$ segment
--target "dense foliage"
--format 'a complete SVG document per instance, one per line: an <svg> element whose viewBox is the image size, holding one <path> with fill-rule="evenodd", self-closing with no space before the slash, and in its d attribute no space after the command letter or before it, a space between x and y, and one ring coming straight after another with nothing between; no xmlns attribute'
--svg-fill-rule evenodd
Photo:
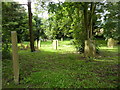
<svg viewBox="0 0 120 90"><path fill-rule="evenodd" d="M72 38L75 40L73 41L78 51L82 51L83 53L84 47L84 41L87 39L93 39L95 34L94 35L94 30L99 27L100 27L101 21L101 14L99 13L103 12L102 8L104 4L102 3L96 3L88 2L90 3L80 2L63 2L65 3L59 2L57 3L51 2L47 3L44 3L40 6L44 6L43 9L47 10L49 15L49 18L45 21L47 22L46 27L46 31L48 35L49 38L51 39L68 38ZM37 4L39 7L39 2ZM45 7L46 5L47 9Z"/></svg>
<svg viewBox="0 0 120 90"><path fill-rule="evenodd" d="M21 5L19 3L13 2L3 2L2 5L2 13L3 11L2 16L2 43L3 41L2 46L2 54L3 52L2 57L3 59L8 58L12 57L11 56L10 54L11 52L10 53L11 46L11 31L17 31L18 41L18 43L25 41L29 41L30 39L29 35L28 22L28 16L26 11L25 13L25 8ZM34 36L39 36L35 34L40 34L37 32L41 29L40 27L41 23L40 18L36 17L34 17L32 21L33 21ZM35 37L34 37L35 39L37 38ZM42 33L42 30L41 31Z"/></svg>
<svg viewBox="0 0 120 90"><path fill-rule="evenodd" d="M119 88L120 84L118 78L119 73L118 70L119 65L118 64L118 55L119 55L118 51L119 45L112 48L106 47L106 41L94 37L98 35L103 35L106 39L111 38L118 40L120 40L120 29L119 31L120 25L120 17L119 13L120 7L119 3L95 2L57 2L59 3L52 2L48 2L48 0L43 0L44 2L41 3L42 0L37 0L36 8L36 12L33 14L30 11L29 16L26 11L25 13L25 8L21 5L17 3L13 2L3 2L2 5L2 39L3 44L2 51L2 58L8 60L3 60L2 71L3 71L2 76L3 76L2 80L2 84L3 88ZM18 39L18 46L20 46L19 51L19 70L20 68L19 76L20 76L19 80L19 84L15 85L13 81L15 77L10 73L14 71L12 67L13 63L11 57L11 31L17 31ZM84 52L84 44L85 40L91 41L96 40L96 43L101 46L99 47L100 53L95 55L94 58L85 55L86 53L78 54L80 52ZM36 48L38 52L30 53L30 46L32 51L31 40L34 47L34 41L41 39L51 39L47 41L40 43L40 50ZM55 39L59 39L61 38L68 39L68 38L73 40L69 40L59 41L57 50L55 50L51 47L52 43L50 40ZM45 12L43 11L47 11L49 17L46 19L42 17L40 18L38 14ZM94 43L90 43L91 47L95 46ZM93 51L93 47L92 49L88 47L89 51ZM28 27L28 20L29 22L31 28ZM29 38L34 35L34 39ZM76 52L75 47L79 51L79 52ZM28 18L31 14L32 18ZM87 43L86 47L89 44ZM70 0L65 0L68 1Z"/></svg>
<svg viewBox="0 0 120 90"><path fill-rule="evenodd" d="M104 31L104 33L102 33L106 39L110 38L111 37L117 40L120 38L119 29L117 28L118 26L118 11L119 13L118 6L119 6L118 3L113 3L107 2L109 3L97 2L57 2L59 3L45 1L41 3L37 0L35 16L33 14L33 18L32 23L33 21L34 40L37 40L37 42L40 38L45 39L57 39L64 38L64 39L68 38L73 39L73 43L78 51L84 52L84 41L90 39L94 40L95 39L94 36L96 36L96 33L97 31L99 35L101 33L100 30L103 29ZM2 5L2 13L3 11L2 20L3 25L2 23L3 32L2 30L3 44L3 57L4 55L4 51L6 52L10 52L10 40L11 42L10 36L10 32L14 30L15 31L17 31L18 37L18 42L27 41L29 41L28 19L28 17L26 11L25 13L25 8L17 3L5 2L3 2ZM39 19L38 14L45 12L43 11L47 11L49 17L46 19L40 18Z"/></svg>
<svg viewBox="0 0 120 90"><path fill-rule="evenodd" d="M104 27L103 25L104 29L104 37L107 39L112 38L116 40L119 40L120 37L119 28L118 29L119 23L118 24L119 20L118 16L120 11L119 10L119 3L106 3L106 7L105 7L108 12L105 16L104 20L105 19Z"/></svg>
<svg viewBox="0 0 120 90"><path fill-rule="evenodd" d="M73 41L78 51L82 51L83 53L84 47L84 41L88 39L90 39L94 40L96 35L105 35L103 36L107 39L111 37L117 39L119 38L119 35L117 27L118 27L118 5L119 7L118 3L102 2L57 2L59 3L52 2L48 2L46 1L41 4L40 5L39 0L37 0L37 6L39 6L43 7L44 10L48 11L49 16L47 20L46 19L47 24L44 26L47 28L45 28L48 38L52 39L67 38L69 37L74 39L74 41ZM104 33L100 31L103 30L104 32Z"/></svg>
<svg viewBox="0 0 120 90"><path fill-rule="evenodd" d="M17 31L18 37L18 41L20 42L25 39L22 37L26 34L27 30L27 25L28 27L27 22L27 14L25 13L25 9L20 5L17 4L19 3L11 2L13 3L9 2L3 2L2 5L2 13L3 11L2 16L2 39L3 45L2 50L3 54L3 58L7 58L7 56L9 57L10 55L5 55L10 53L10 49L11 35L11 31Z"/></svg>

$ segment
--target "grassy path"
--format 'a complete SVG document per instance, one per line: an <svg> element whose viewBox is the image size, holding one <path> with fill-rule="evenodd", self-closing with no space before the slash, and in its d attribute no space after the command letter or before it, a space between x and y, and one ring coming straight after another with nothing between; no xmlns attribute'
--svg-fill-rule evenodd
<svg viewBox="0 0 120 90"><path fill-rule="evenodd" d="M20 84L18 85L14 85L13 79L12 68L12 61L10 60L4 60L3 63L3 87L6 88L113 88L117 87L118 81L118 53L117 48L119 47L116 47L112 49L108 48L103 45L100 48L100 53L97 57L92 60L94 61L86 61L86 60L83 55L84 54L79 54L75 52L75 50L74 46L70 45L70 41L66 41L62 42L59 42L59 46L58 50L53 50L51 47L51 42L43 42L40 51L37 51L33 53L30 52L30 50L21 50L19 51L20 61Z"/></svg>

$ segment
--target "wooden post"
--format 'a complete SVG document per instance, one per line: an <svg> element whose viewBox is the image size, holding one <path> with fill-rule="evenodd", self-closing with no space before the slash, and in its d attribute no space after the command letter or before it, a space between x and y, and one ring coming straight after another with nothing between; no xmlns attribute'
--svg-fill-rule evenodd
<svg viewBox="0 0 120 90"><path fill-rule="evenodd" d="M18 53L17 40L17 35L16 31L12 31L11 33L12 45L12 52L13 62L13 66L14 80L15 84L18 84L19 82L19 64Z"/></svg>

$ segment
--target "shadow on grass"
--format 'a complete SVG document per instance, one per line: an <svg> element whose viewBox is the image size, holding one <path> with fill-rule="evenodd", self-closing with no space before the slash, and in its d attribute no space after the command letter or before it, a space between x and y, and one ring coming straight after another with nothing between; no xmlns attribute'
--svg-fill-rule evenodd
<svg viewBox="0 0 120 90"><path fill-rule="evenodd" d="M12 87L17 88L23 87L28 88L28 87L33 88L73 88L71 87L84 88L98 88L117 87L117 81L118 77L117 68L117 64L115 60L112 60L112 62L107 62L105 61L110 61L107 55L112 56L113 54L113 52L111 51L102 51L99 58L98 57L94 60L89 62L86 62L86 60L83 55L84 54L72 53L64 52L66 53L58 52L55 50L50 51L42 50L34 52L31 53L30 50L24 51L26 50L22 50L19 52L20 68L20 84L18 85L14 85L13 81L12 68L12 61L9 60L3 61L3 87L10 88ZM106 53L110 52L109 53L109 54ZM112 58L114 57L109 57Z"/></svg>

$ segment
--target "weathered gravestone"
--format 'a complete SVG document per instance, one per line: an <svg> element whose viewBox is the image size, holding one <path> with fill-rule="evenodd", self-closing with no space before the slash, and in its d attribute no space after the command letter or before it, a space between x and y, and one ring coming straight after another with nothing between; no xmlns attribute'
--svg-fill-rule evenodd
<svg viewBox="0 0 120 90"><path fill-rule="evenodd" d="M63 38L61 38L61 41L63 41Z"/></svg>
<svg viewBox="0 0 120 90"><path fill-rule="evenodd" d="M109 48L113 48L115 45L115 40L111 38L109 38L107 44L107 45Z"/></svg>
<svg viewBox="0 0 120 90"><path fill-rule="evenodd" d="M91 40L85 40L84 55L87 57L95 57L96 54L95 41Z"/></svg>
<svg viewBox="0 0 120 90"><path fill-rule="evenodd" d="M35 48L39 50L41 46L41 40L38 41L38 43L36 39L35 41Z"/></svg>
<svg viewBox="0 0 120 90"><path fill-rule="evenodd" d="M14 80L15 84L18 84L19 82L19 64L18 53L17 40L17 35L16 31L12 31L11 33L12 45L12 52L13 62L13 66Z"/></svg>
<svg viewBox="0 0 120 90"><path fill-rule="evenodd" d="M57 50L58 46L58 40L53 40L53 48Z"/></svg>

